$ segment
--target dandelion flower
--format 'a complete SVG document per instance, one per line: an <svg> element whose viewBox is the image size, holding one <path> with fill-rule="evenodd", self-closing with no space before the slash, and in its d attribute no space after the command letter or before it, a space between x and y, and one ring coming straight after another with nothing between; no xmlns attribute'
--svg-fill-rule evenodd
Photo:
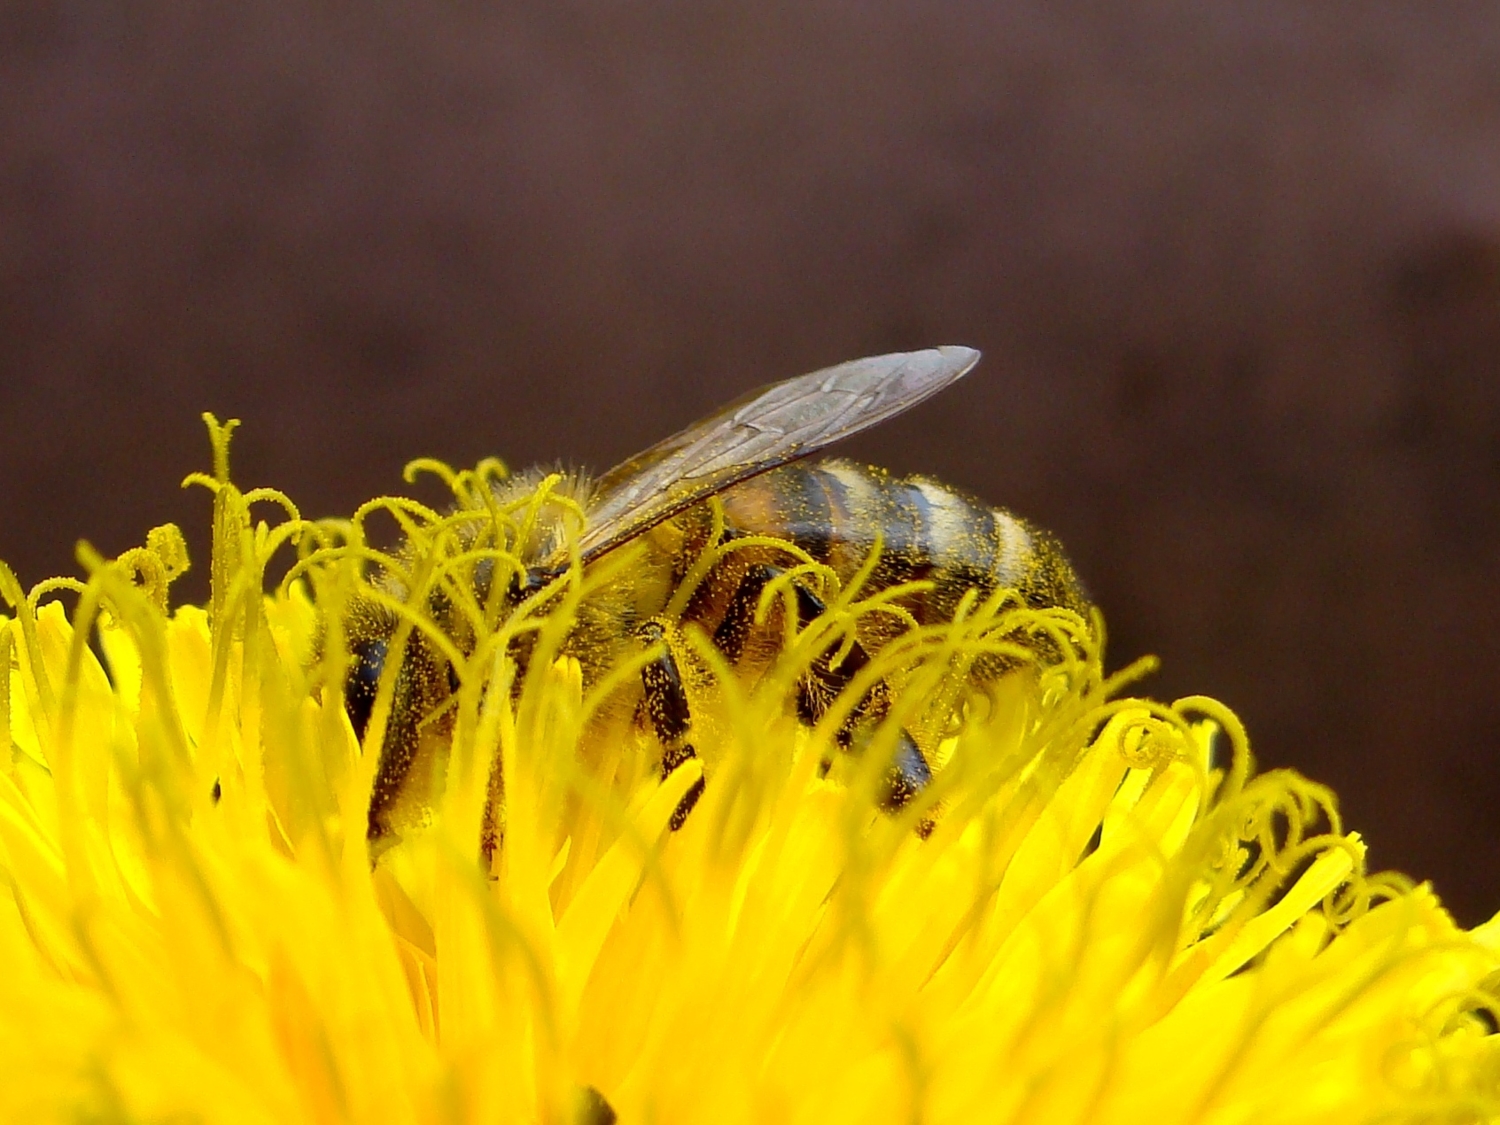
<svg viewBox="0 0 1500 1125"><path fill-rule="evenodd" d="M1038 616L1056 650L939 733L942 763L925 808L879 813L872 755L845 756L788 715L789 666L752 685L710 676L695 707L700 755L661 780L633 726L601 721L601 697L564 656L513 667L500 643L463 668L446 765L420 824L373 862L366 831L375 767L344 714L337 611L360 594L364 515L396 512L418 551L454 550L443 515L403 500L375 502L342 528L305 522L281 493L237 490L228 473L228 428L215 425L214 513L210 603L173 606L168 586L188 564L181 534L165 527L116 561L81 550L87 582L53 580L26 591L0 567L0 864L0 1120L188 1122L1117 1122L1486 1121L1500 1118L1500 1055L1494 1033L1500 923L1459 930L1426 886L1365 872L1362 841L1342 828L1331 792L1288 771L1255 773L1243 727L1225 707L1200 697L1165 705L1122 694L1130 675L1105 677L1096 627ZM898 681L904 715L951 717L955 663L1015 605L981 605L929 639ZM574 601L564 596L528 624L542 639L565 632ZM493 850L479 846L494 811L494 775L503 783L503 839ZM299 562L267 592L271 556L295 543ZM680 802L702 779L704 795L678 831L668 827ZM445 476L460 494L484 485L484 467Z"/></svg>

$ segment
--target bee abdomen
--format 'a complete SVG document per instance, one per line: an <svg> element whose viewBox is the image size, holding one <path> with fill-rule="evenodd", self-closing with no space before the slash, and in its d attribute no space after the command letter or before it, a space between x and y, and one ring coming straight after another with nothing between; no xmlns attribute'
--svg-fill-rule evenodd
<svg viewBox="0 0 1500 1125"><path fill-rule="evenodd" d="M840 459L811 464L794 462L724 492L725 517L737 531L788 538L848 581L860 569L879 540L881 556L869 583L874 591L910 581L927 581L931 587L906 599L909 610L924 624L951 619L962 597L972 588L984 596L1001 587L1017 589L1031 606L1062 606L1085 613L1088 603L1056 540L1008 511L988 505L951 486L924 476L902 477Z"/></svg>

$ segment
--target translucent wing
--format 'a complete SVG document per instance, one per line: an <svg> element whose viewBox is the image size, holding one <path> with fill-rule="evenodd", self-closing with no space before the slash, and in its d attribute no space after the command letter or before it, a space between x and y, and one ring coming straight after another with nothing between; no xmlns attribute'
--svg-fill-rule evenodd
<svg viewBox="0 0 1500 1125"><path fill-rule="evenodd" d="M947 346L917 352L892 354L851 361L759 389L611 470L600 479L579 546L585 562L597 557L695 503L740 481L820 450L906 410L954 382L975 366L980 353L967 347Z"/></svg>

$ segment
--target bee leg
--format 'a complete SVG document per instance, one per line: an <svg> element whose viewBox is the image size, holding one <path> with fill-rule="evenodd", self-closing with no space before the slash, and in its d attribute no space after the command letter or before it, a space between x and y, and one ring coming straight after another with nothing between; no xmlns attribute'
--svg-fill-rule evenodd
<svg viewBox="0 0 1500 1125"><path fill-rule="evenodd" d="M350 646L352 659L345 687L345 706L357 739L362 741L374 704L380 677L387 657L388 641L384 636L354 643Z"/></svg>
<svg viewBox="0 0 1500 1125"><path fill-rule="evenodd" d="M731 663L738 661L743 653L745 645L754 627L755 614L764 587L784 570L765 564L755 564L748 569L736 588L720 622L713 635L713 646Z"/></svg>
<svg viewBox="0 0 1500 1125"><path fill-rule="evenodd" d="M414 634L407 641L395 679L391 705L378 758L367 814L367 835L372 861L395 842L412 817L411 808L433 798L434 744L441 744L451 729L451 717L434 714L457 687L455 674L449 662ZM383 638L353 646L354 661L346 688L346 710L362 741L367 731L375 693L385 665L393 656Z"/></svg>
<svg viewBox="0 0 1500 1125"><path fill-rule="evenodd" d="M694 747L685 740L690 721L689 702L677 664L668 645L658 657L643 668L644 707L662 747L661 774L663 779L684 762L697 756ZM684 796L673 813L669 824L673 831L680 829L704 791L704 782L701 777ZM642 629L642 635L649 645L665 640L665 628L653 621Z"/></svg>
<svg viewBox="0 0 1500 1125"><path fill-rule="evenodd" d="M832 662L838 647L832 647L815 660L798 684L796 701L799 717L810 726L820 720L834 700L869 662L868 652L856 640L835 667ZM737 587L713 638L715 646L731 663L738 659L753 627L754 614L766 585L785 571L772 565L758 564L749 569ZM881 795L881 805L891 812L899 809L931 781L931 770L914 739L902 729ZM860 727L885 710L883 684L870 689L854 707L837 732L838 743L847 750L853 747ZM799 628L826 612L826 605L814 592L799 582L793 582ZM924 836L931 830L931 823L924 820L917 830ZM823 773L832 764L824 762Z"/></svg>
<svg viewBox="0 0 1500 1125"><path fill-rule="evenodd" d="M732 664L738 660L753 629L755 613L766 585L785 573L784 569L766 564L756 564L749 568L737 586L713 636L714 647ZM820 718L835 695L868 660L863 648L856 643L836 670L829 668L830 653L823 654L798 686L797 704L799 717L810 725ZM795 598L799 628L804 627L814 618L826 612L826 605L817 595L800 583L793 581L792 588ZM841 731L841 742L847 743Z"/></svg>
<svg viewBox="0 0 1500 1125"><path fill-rule="evenodd" d="M887 773L885 784L881 797L882 806L891 811L899 810L932 782L931 768L911 735L904 728L899 731L897 748ZM925 839L934 830L935 822L924 816L917 824L917 833Z"/></svg>
<svg viewBox="0 0 1500 1125"><path fill-rule="evenodd" d="M814 661L798 686L797 710L805 722L814 723L820 719L834 699L869 662L868 652L855 640L835 668L831 663L838 646L830 648ZM909 731L901 729L880 797L882 807L893 812L902 808L932 781L931 768ZM840 745L848 749L854 744L857 730L867 719L885 710L883 692L879 686L867 691L843 722L837 735ZM795 582L800 626L827 609L820 598ZM931 832L933 824L925 819L917 828L923 837Z"/></svg>

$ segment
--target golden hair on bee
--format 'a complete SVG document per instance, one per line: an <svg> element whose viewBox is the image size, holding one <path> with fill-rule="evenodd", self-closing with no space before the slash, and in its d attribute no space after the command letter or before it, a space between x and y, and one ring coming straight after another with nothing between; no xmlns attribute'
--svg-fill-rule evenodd
<svg viewBox="0 0 1500 1125"><path fill-rule="evenodd" d="M527 565L535 565L543 560L565 552L571 523L574 537L581 528L595 493L595 481L585 469L537 466L491 482L491 501L497 510L514 513L515 537L507 546Z"/></svg>

